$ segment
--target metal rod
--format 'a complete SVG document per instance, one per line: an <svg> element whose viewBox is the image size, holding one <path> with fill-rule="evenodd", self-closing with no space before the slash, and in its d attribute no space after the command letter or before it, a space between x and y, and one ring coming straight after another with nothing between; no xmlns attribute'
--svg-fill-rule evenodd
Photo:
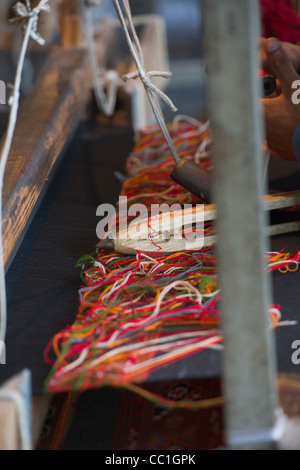
<svg viewBox="0 0 300 470"><path fill-rule="evenodd" d="M209 116L214 137L213 150L215 168L213 189L217 210L218 255L222 292L222 326L224 334L223 383L225 399L225 418L228 447L234 449L269 449L275 446L276 422L275 413L277 405L275 348L273 335L268 326L268 307L271 302L270 280L265 273L265 260L266 240L264 236L266 221L262 205L263 155L262 147L263 137L263 121L259 109L260 85L257 76L258 65L257 60L256 41L259 34L259 12L256 0L203 0L202 17L207 60Z"/></svg>

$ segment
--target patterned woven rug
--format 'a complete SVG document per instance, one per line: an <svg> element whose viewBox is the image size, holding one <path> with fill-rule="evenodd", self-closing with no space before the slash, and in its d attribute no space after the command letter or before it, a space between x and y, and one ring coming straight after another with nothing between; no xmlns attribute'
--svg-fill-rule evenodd
<svg viewBox="0 0 300 470"><path fill-rule="evenodd" d="M113 449L118 450L202 450L223 447L223 408L219 407L198 410L176 409L169 409L163 408L129 392L124 392L122 397L113 445ZM164 382L151 385L147 385L147 389L173 400L198 400L220 396L220 380L209 379L200 381L186 380L169 383Z"/></svg>
<svg viewBox="0 0 300 470"><path fill-rule="evenodd" d="M180 409L167 409L155 404L136 394L124 390L121 394L115 421L111 423L113 437L110 450L204 450L224 448L223 429L223 410L221 406L211 408L194 410ZM64 439L68 436L68 441L72 440L72 423L76 418L76 406L79 395L70 393L54 396L49 415L46 420L37 450L63 450ZM206 379L201 381L185 380L173 382L164 382L143 385L146 389L172 400L199 400L217 397L221 394L219 379ZM95 435L91 430L91 444L95 450L102 449L101 442L97 444ZM103 413L111 411L103 409Z"/></svg>

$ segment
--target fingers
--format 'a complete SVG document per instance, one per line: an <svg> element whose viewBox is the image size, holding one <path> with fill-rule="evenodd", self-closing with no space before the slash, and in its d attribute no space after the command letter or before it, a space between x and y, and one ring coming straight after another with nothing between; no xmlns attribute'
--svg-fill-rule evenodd
<svg viewBox="0 0 300 470"><path fill-rule="evenodd" d="M258 38L257 39L257 45L258 49L263 49L265 46L265 44L267 40L268 39L260 37Z"/></svg>
<svg viewBox="0 0 300 470"><path fill-rule="evenodd" d="M265 136L268 147L279 156L287 160L295 160L293 145L293 133L297 123L297 117L296 120L290 111L290 107L285 106L284 104L286 100L282 97L278 97L270 100L266 99L262 99L260 103L265 119Z"/></svg>
<svg viewBox="0 0 300 470"><path fill-rule="evenodd" d="M257 40L258 54L258 60L261 65L262 70L264 70L267 74L274 75L274 74L270 66L267 55L265 49L265 47L267 40L266 38L258 38Z"/></svg>
<svg viewBox="0 0 300 470"><path fill-rule="evenodd" d="M299 79L299 77L281 44L280 41L274 38L269 38L265 43L264 47L266 56L269 66L272 70L274 75L279 79L281 87L282 93L287 96L291 96L292 90L291 86L293 81Z"/></svg>

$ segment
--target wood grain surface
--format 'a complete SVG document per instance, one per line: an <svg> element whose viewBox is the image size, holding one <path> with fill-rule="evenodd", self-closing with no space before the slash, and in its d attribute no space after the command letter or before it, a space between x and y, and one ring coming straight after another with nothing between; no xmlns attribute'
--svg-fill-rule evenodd
<svg viewBox="0 0 300 470"><path fill-rule="evenodd" d="M4 241L5 262L8 267L21 241L21 237L42 191L57 160L75 130L80 118L86 107L90 94L92 83L88 63L86 48L70 48L67 53L63 48L54 47L48 57L32 92L24 102L20 108L12 146L6 169L3 196L3 217L2 226Z"/></svg>

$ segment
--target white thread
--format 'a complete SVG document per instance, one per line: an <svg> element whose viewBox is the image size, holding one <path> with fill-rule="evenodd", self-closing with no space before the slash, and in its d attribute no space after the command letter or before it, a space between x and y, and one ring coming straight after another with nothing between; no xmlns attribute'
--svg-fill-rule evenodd
<svg viewBox="0 0 300 470"><path fill-rule="evenodd" d="M84 7L85 16L84 14L90 63L93 77L93 84L96 101L99 111L101 111L108 117L112 116L115 110L116 105L118 88L120 80L119 74L115 71L104 71L100 70L97 58L96 46L94 33L93 18L91 9L93 5L98 4L90 0L86 0L84 4L85 8ZM105 93L104 86L105 82L107 86L107 93Z"/></svg>
<svg viewBox="0 0 300 470"><path fill-rule="evenodd" d="M165 287L166 288L161 292L155 305L155 308L153 312L148 318L135 322L130 322L122 326L117 330L113 333L109 340L97 344L101 344L101 347L106 347L113 343L116 339L122 332L125 328L136 327L134 328L140 327L157 317L159 313L161 303L164 297L171 289L175 288L179 288L179 284L189 292L189 293L195 295L198 302L201 306L202 300L202 296L200 292L194 287L189 283L185 281L176 281ZM113 287L114 291L118 288L120 288L120 284L116 287L116 283ZM110 297L111 293L111 290L107 293ZM122 286L125 282L123 280ZM127 275L126 281L128 277Z"/></svg>
<svg viewBox="0 0 300 470"><path fill-rule="evenodd" d="M71 363L64 367L59 371L58 370L58 375L62 375L68 372L69 372L82 364L87 356L89 350L87 348L82 351L77 359Z"/></svg>
<svg viewBox="0 0 300 470"><path fill-rule="evenodd" d="M128 282L130 278L133 274L134 273L130 272L126 275L126 277L120 280L116 281L109 291L101 297L101 300L106 300L110 298L112 294L121 288Z"/></svg>
<svg viewBox="0 0 300 470"><path fill-rule="evenodd" d="M129 351L138 350L140 354L152 352L154 346L156 345L155 350L157 350L157 345L177 341L179 342L185 338L186 340L212 334L218 333L218 330L205 330L197 332L189 332L177 334L145 341L134 344L130 344L113 349L104 354L90 363L89 367L93 368L108 359L116 355ZM63 375L81 365L84 361L88 353L89 349L85 348L80 354L78 358L73 362L64 367L57 372L57 376ZM208 347L207 342L211 342L211 340L217 338L222 341L222 337L218 335L200 342L204 345ZM105 343L97 343L96 347L99 349L104 349L109 347L106 341ZM179 344L174 343L173 347L175 348ZM170 348L170 343L165 346Z"/></svg>
<svg viewBox="0 0 300 470"><path fill-rule="evenodd" d="M101 269L105 275L107 274L106 271L105 267L103 265L100 261L95 261L95 266Z"/></svg>
<svg viewBox="0 0 300 470"><path fill-rule="evenodd" d="M200 131L202 131L206 130L209 126L209 121L206 121L203 123L197 119L191 116L182 114L179 114L173 118L173 124L177 125L181 121L190 123L199 128Z"/></svg>
<svg viewBox="0 0 300 470"><path fill-rule="evenodd" d="M166 126L162 111L157 98L158 96L174 111L178 110L177 109L168 96L151 83L151 76L159 76L166 77L170 76L170 72L144 72L144 61L142 49L133 23L129 2L128 0L121 0L124 11L125 13L126 21L118 0L111 0L114 6L120 21L123 30L132 56L137 68L136 72L128 76L124 76L125 80L131 78L135 78L139 77L144 87L151 105L154 114L174 160L177 164L180 160Z"/></svg>
<svg viewBox="0 0 300 470"><path fill-rule="evenodd" d="M285 320L287 321L280 321L277 325L277 327L288 326L293 326L298 325L298 322L296 321L289 320L291 321Z"/></svg>
<svg viewBox="0 0 300 470"><path fill-rule="evenodd" d="M132 351L136 350L140 352L146 353L152 351L148 347L156 346L163 343L173 341L178 341L183 338L191 338L196 337L205 336L205 334L212 334L215 332L213 330L209 331L191 332L173 335L166 337L157 338L152 340L149 340L135 344L130 344L116 348L111 351L109 351L93 361L89 366L94 367L98 365L102 362L114 356L128 351ZM99 349L103 349L103 344L100 343L97 347ZM212 338L210 338L207 340L201 341L202 344L206 341L211 342ZM214 338L222 339L221 336L215 336ZM154 359L148 362L150 363L154 363ZM175 348L176 344L175 342L172 347Z"/></svg>
<svg viewBox="0 0 300 470"><path fill-rule="evenodd" d="M277 265L293 264L293 263L298 266L299 262L295 260L281 260L283 261L273 262L275 263L270 263L268 266L268 268L273 267Z"/></svg>
<svg viewBox="0 0 300 470"><path fill-rule="evenodd" d="M206 348L210 347L213 342L222 340L222 336L215 336L208 339L201 341L197 343L193 343L192 345L188 345L184 347L179 348L179 350L172 351L164 356L164 359L167 360L171 358L175 355L176 356L179 354L189 353L191 351L195 349L195 347L202 348ZM154 363L160 362L161 359L159 357L157 358L153 358L151 359L135 365L132 365L127 368L126 367L126 372L131 372L136 371L142 367L148 366L148 365L152 366L156 364Z"/></svg>

